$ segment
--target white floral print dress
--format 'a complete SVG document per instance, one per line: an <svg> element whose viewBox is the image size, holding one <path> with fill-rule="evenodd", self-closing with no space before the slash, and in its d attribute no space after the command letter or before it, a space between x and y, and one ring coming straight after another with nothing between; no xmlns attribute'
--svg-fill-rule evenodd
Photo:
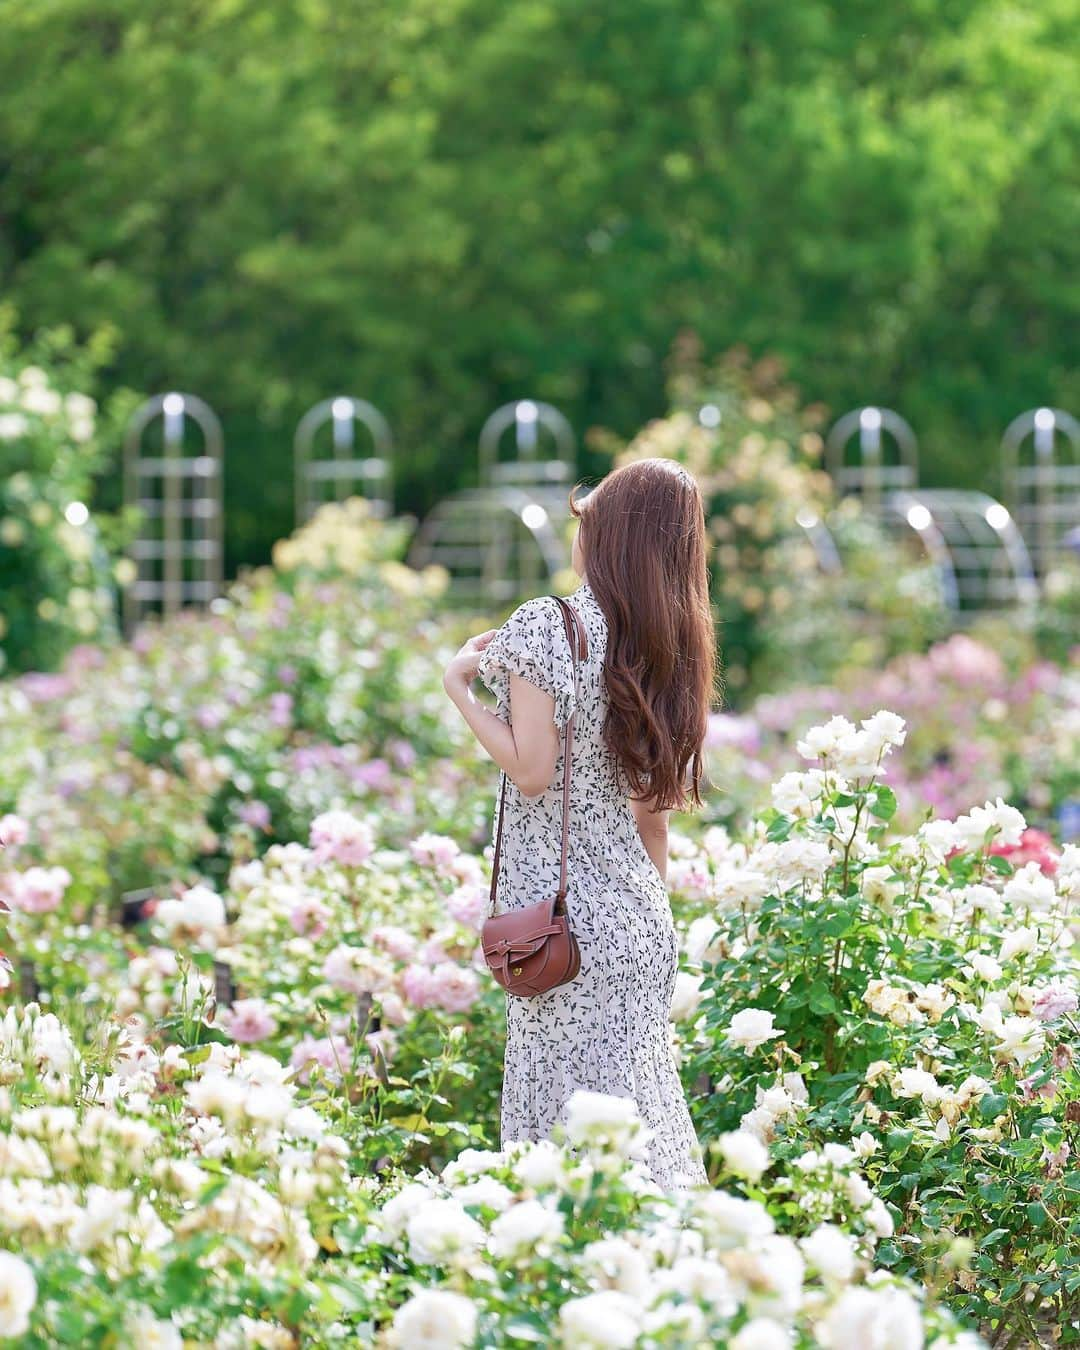
<svg viewBox="0 0 1080 1350"><path fill-rule="evenodd" d="M531 999L506 994L507 1036L501 1110L501 1141L548 1138L575 1088L632 1097L652 1135L647 1158L654 1182L668 1190L707 1182L701 1151L672 1054L668 1018L677 972L678 944L666 887L638 832L622 767L601 741L608 700L603 672L607 633L606 617L586 580L567 599L585 624L590 652L578 672L580 702L575 702L572 658L560 607L551 595L528 599L512 613L481 654L477 675L496 697L496 714L510 723L509 672L515 672L551 695L560 736L575 709L568 847L568 910L581 952L580 974L572 981ZM526 798L508 778L497 896L499 913L552 895L558 886L564 755L562 741L550 785L538 796ZM494 844L498 799L491 835Z"/></svg>

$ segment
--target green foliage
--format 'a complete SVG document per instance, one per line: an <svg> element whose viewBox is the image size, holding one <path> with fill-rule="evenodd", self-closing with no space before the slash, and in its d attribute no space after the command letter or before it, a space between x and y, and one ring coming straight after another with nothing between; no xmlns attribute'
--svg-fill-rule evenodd
<svg viewBox="0 0 1080 1350"><path fill-rule="evenodd" d="M7 6L0 64L0 278L26 329L73 319L86 331L110 321L121 339L110 374L136 388L191 387L223 413L229 438L230 562L263 556L292 520L289 444L297 416L313 401L342 388L373 398L390 416L400 442L399 501L418 513L468 478L476 429L497 401L527 393L559 403L579 428L607 424L627 435L662 406L662 359L678 329L689 324L714 351L738 341L785 356L798 382L836 410L872 398L900 407L922 434L930 481L984 483L989 450L1010 416L1037 401L1076 405L1079 378L1075 0L965 0L870 9L815 0L639 0L602 8L565 0L441 0L257 6L210 0L191 7L132 0L22 0Z"/></svg>
<svg viewBox="0 0 1080 1350"><path fill-rule="evenodd" d="M651 422L624 448L612 434L596 433L593 443L614 453L617 466L642 457L663 456L687 464L701 488L712 549L710 572L727 688L733 699L798 680L830 680L844 665L876 665L902 650L917 650L944 631L946 618L941 593L928 562L911 557L853 504L837 505L831 479L821 468L821 405L801 406L797 390L784 381L781 364L771 357L751 364L744 350L734 349L709 367L702 361L699 343L686 334L675 350L669 387L672 414ZM816 541L821 532L827 537L825 550Z"/></svg>
<svg viewBox="0 0 1080 1350"><path fill-rule="evenodd" d="M99 421L97 404L85 392L109 350L106 338L79 349L67 328L40 335L33 347L23 352L0 322L0 670L53 670L73 643L98 639L114 634L113 599L107 543L118 536L119 521L88 515L95 476L111 463L117 446L117 418L128 400L125 394L114 398Z"/></svg>

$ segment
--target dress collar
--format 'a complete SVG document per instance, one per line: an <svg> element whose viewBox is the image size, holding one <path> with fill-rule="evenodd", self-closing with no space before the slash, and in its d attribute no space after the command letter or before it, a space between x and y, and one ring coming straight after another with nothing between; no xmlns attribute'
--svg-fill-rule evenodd
<svg viewBox="0 0 1080 1350"><path fill-rule="evenodd" d="M582 581L577 588L572 594L575 598L579 597L588 600L595 601L595 596L587 579Z"/></svg>

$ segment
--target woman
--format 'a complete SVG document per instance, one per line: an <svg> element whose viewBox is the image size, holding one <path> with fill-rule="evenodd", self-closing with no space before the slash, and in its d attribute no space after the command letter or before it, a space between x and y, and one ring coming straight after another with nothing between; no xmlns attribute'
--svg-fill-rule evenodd
<svg viewBox="0 0 1080 1350"><path fill-rule="evenodd" d="M575 1088L633 1097L652 1136L647 1157L654 1180L667 1189L706 1181L700 1150L671 1052L668 1021L677 969L678 945L666 889L669 810L701 803L702 747L710 710L719 690L706 562L706 537L702 496L693 478L677 461L648 457L615 470L570 510L578 520L571 561L583 583L567 598L585 625L589 647L575 686L571 652L559 605L548 595L521 603L503 625L468 640L447 667L443 686L483 746L508 777L498 888L500 911L554 894L558 884L562 814L562 736L567 718L575 714L568 844L568 910L581 952L580 972L573 980L535 997L506 996L507 1041L501 1111L502 1141L549 1138ZM494 712L474 696L470 684L478 676L497 698Z"/></svg>

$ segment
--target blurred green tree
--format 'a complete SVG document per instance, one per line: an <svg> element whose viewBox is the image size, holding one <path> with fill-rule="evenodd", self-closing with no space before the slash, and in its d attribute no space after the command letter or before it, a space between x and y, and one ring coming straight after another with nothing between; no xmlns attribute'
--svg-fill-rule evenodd
<svg viewBox="0 0 1080 1350"><path fill-rule="evenodd" d="M422 514L442 492L469 481L477 427L498 401L528 394L556 401L581 430L597 422L628 434L665 407L663 360L678 329L693 327L711 351L739 342L780 355L806 394L839 410L866 399L898 406L922 435L927 480L993 485L996 437L1011 415L1038 402L1080 402L1080 172L1076 0L913 0L901 7L826 0L628 0L601 6L570 0L306 0L295 4L226 0L8 0L0 58L0 278L25 330L69 321L88 334L107 322L120 332L109 380L147 390L187 387L209 399L227 422L230 563L262 556L291 523L290 438L301 410L340 389L371 398L391 417L401 449L398 506Z"/></svg>

